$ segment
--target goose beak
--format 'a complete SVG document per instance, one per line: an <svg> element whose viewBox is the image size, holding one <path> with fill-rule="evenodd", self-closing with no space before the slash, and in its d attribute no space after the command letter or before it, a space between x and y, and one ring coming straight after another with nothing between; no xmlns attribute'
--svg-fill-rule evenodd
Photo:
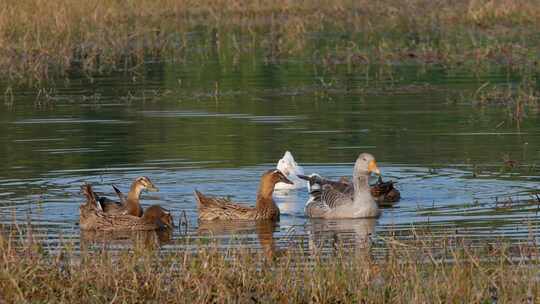
<svg viewBox="0 0 540 304"><path fill-rule="evenodd" d="M380 176L382 174L377 166L377 165L375 160L371 160L368 165L368 172L373 173L374 173Z"/></svg>

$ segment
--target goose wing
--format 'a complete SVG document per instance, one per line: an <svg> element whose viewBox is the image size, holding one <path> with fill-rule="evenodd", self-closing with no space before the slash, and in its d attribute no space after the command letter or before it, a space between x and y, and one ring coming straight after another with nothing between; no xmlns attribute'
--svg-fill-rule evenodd
<svg viewBox="0 0 540 304"><path fill-rule="evenodd" d="M305 212L308 217L324 217L328 213L343 205L352 204L353 202L352 197L339 191L335 189L330 185L324 185L320 188L314 187L310 194L310 198L305 208Z"/></svg>
<svg viewBox="0 0 540 304"><path fill-rule="evenodd" d="M321 194L321 202L327 205L329 209L334 209L343 205L352 204L353 202L352 196L346 194L336 189L330 185L324 185Z"/></svg>

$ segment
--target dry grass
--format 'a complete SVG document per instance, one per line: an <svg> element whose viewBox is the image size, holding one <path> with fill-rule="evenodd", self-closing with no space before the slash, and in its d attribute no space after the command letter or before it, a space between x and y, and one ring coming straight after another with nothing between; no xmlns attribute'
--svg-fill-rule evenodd
<svg viewBox="0 0 540 304"><path fill-rule="evenodd" d="M475 105L480 107L491 106L501 106L506 108L508 116L512 121L521 122L526 115L531 112L538 113L538 103L540 99L540 94L533 80L529 78L525 78L517 85L513 85L509 84L505 85L493 85L489 83L485 83L476 90L470 97L466 97L466 99L472 100Z"/></svg>
<svg viewBox="0 0 540 304"><path fill-rule="evenodd" d="M233 61L238 54L257 51L272 61L291 56L303 56L327 65L346 63L354 65L375 64L393 64L397 61L409 60L453 66L464 65L483 65L485 60L514 68L525 67L538 60L538 43L535 29L540 26L540 1L480 0L439 1L423 0L406 0L362 1L340 0L298 1L282 0L275 1L209 0L198 1L180 0L100 1L40 0L5 0L0 3L0 65L10 79L41 79L80 70L91 73L133 69L147 60L195 60L205 60L214 50Z"/></svg>
<svg viewBox="0 0 540 304"><path fill-rule="evenodd" d="M136 302L175 303L308 303L494 303L535 303L540 301L538 249L534 244L510 247L502 243L474 247L461 242L456 243L451 240L430 243L404 244L391 239L386 240L386 254L375 258L369 248L357 249L353 254L343 249L338 249L330 256L304 256L300 254L284 254L279 257L269 258L263 254L247 250L221 252L212 247L199 247L196 253L181 250L171 253L166 253L138 248L118 254L105 251L85 252L79 255L66 248L58 253L48 253L39 246L26 240L15 241L2 236L0 244L0 297L7 303L40 302L71 303Z"/></svg>

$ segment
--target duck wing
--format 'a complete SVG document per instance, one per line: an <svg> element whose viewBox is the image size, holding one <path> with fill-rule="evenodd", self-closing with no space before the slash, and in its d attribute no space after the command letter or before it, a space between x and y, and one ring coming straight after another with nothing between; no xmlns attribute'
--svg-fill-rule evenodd
<svg viewBox="0 0 540 304"><path fill-rule="evenodd" d="M255 208L245 206L232 202L230 199L218 197L209 197L196 190L195 190L194 194L196 198L198 206L200 220L231 220L235 219L240 220L245 220L254 219L256 212Z"/></svg>
<svg viewBox="0 0 540 304"><path fill-rule="evenodd" d="M119 199L121 204L124 204L126 201L126 197L113 183L112 186Z"/></svg>
<svg viewBox="0 0 540 304"><path fill-rule="evenodd" d="M105 213L121 215L126 213L126 211L120 203L111 200L105 197L100 197L97 193L93 191L91 184L85 184L81 186L81 190L87 200L86 205L91 207L93 209L98 210Z"/></svg>
<svg viewBox="0 0 540 304"><path fill-rule="evenodd" d="M121 203L115 201L103 196L99 196L99 193L94 192L89 184L86 184L81 187L84 195L87 197L87 201L90 202L92 199L95 203L97 209L106 213L121 214L125 214L125 209ZM87 191L92 191L91 194Z"/></svg>
<svg viewBox="0 0 540 304"><path fill-rule="evenodd" d="M101 197L97 196L97 194L93 193L96 195L99 208L104 212L106 213L115 214L126 214L126 209L122 204L122 203L112 200L106 197Z"/></svg>
<svg viewBox="0 0 540 304"><path fill-rule="evenodd" d="M99 198L99 203L103 211L103 212L111 214L119 214L117 215L123 214L127 214L127 209L119 202L114 201L104 197Z"/></svg>
<svg viewBox="0 0 540 304"><path fill-rule="evenodd" d="M96 192L93 193L99 206L103 212L111 214L116 214L118 215L127 214L127 211L124 205L126 199L124 194L114 185L112 186L120 200L121 201L116 201L103 196L99 196Z"/></svg>
<svg viewBox="0 0 540 304"><path fill-rule="evenodd" d="M308 185L308 189L311 193L314 189L321 189L324 187L330 187L336 190L345 194L352 194L354 190L352 183L349 182L347 178L342 178L338 181L333 181L329 179L323 177L317 174L311 174L310 176L298 175L299 178L306 180L310 183Z"/></svg>

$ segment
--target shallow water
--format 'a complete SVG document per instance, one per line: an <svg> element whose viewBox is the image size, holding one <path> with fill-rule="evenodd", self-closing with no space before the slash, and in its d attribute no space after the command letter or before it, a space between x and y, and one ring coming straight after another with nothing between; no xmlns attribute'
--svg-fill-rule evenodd
<svg viewBox="0 0 540 304"><path fill-rule="evenodd" d="M540 177L536 166L539 160L540 126L538 115L531 109L520 123L512 120L506 107L475 107L466 99L456 101L455 96L473 92L484 83L513 83L520 77L496 71L477 77L464 73L450 73L438 68L400 67L392 80L371 80L369 76L339 71L321 73L301 62L270 64L255 60L233 67L217 62L201 66L177 65L170 63L148 64L144 74L134 76L121 74L90 79L75 76L51 86L47 98L28 88L14 89L14 101L1 104L0 220L5 230L31 222L33 233L51 250L66 242L79 243L78 208L83 199L79 192L81 183L90 182L98 192L113 196L112 183L127 191L135 176L146 175L160 188L160 192L143 194L144 206L157 203L172 211L176 222L185 219L162 246L167 249L190 248L214 239L225 248L241 246L276 250L293 245L328 248L334 240L359 246L390 234L405 240L420 230L444 237L457 235L480 242L491 242L504 237L512 242L537 241L540 208L534 197ZM303 207L307 197L306 189L275 193L283 217L276 225L230 224L223 223L198 225L193 189L215 195L229 195L236 200L253 204L260 174L274 165L286 150L290 150L307 173L316 172L331 178L350 175L355 157L363 151L375 154L385 179L396 180L403 198L396 207L385 209L379 220L314 221L303 217ZM509 158L518 162L514 169L504 164ZM82 236L92 242L100 243L99 238ZM130 244L128 236L118 246Z"/></svg>

